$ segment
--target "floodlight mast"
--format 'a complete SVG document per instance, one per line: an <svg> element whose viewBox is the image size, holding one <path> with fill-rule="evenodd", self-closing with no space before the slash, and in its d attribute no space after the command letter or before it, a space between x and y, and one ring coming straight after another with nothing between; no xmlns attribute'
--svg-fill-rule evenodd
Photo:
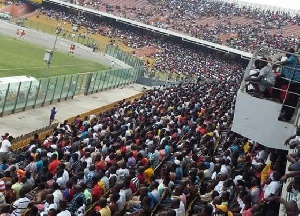
<svg viewBox="0 0 300 216"><path fill-rule="evenodd" d="M55 32L56 35L52 50L46 50L45 54L44 55L44 61L46 62L47 66L45 76L45 78L48 78L49 73L51 64L51 60L53 56L55 50L58 37L58 36L62 30L59 25L56 29Z"/></svg>

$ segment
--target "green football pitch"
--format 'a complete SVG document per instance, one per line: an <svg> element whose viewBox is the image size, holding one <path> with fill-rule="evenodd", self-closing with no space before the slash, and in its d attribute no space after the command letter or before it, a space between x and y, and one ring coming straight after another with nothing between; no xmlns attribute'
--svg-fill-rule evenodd
<svg viewBox="0 0 300 216"><path fill-rule="evenodd" d="M13 38L0 35L0 77L15 76L24 75L28 75L32 76L36 78L40 78L45 77L46 65L45 61L43 59L45 51L45 47L37 45L24 41L16 40ZM63 53L56 50L51 62L51 67L50 71L49 76L57 76L71 74L83 73L90 72L99 71L107 69L107 67L99 63L76 57L68 56L67 53Z"/></svg>

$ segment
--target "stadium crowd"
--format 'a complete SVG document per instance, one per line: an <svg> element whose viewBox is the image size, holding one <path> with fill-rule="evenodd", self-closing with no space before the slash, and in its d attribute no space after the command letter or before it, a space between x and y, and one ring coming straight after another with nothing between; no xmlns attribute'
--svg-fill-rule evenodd
<svg viewBox="0 0 300 216"><path fill-rule="evenodd" d="M279 208L278 196L281 188L279 180L285 174L285 153L278 150L269 149L229 131L233 117L236 92L239 84L230 80L219 82L183 83L177 86L151 90L132 102L121 101L111 110L92 117L76 118L71 123L63 122L44 140L40 140L38 135L15 157L8 158L2 155L0 189L2 214L12 211L12 215L21 216L26 210L28 215L82 215L91 203L95 203L90 214L101 215L122 215L123 208L135 215L150 215L155 205L159 215L185 215L185 211L193 198L197 195L201 198L194 203L191 213L198 215L276 215ZM11 142L7 133L3 138L0 152L11 152ZM161 162L159 173L153 172ZM110 194L108 199L103 197L108 190Z"/></svg>
<svg viewBox="0 0 300 216"><path fill-rule="evenodd" d="M153 212L158 215L170 215L183 216L187 212L197 215L277 215L280 202L284 204L289 216L297 215L300 211L294 201L285 202L279 198L281 191L281 180L285 180L289 174L285 175L286 155L284 151L269 149L230 131L234 112L236 93L241 80L244 65L235 61L227 62L214 53L206 52L205 58L215 60L209 64L204 64L203 67L209 69L216 78L212 82L182 83L176 86L165 87L147 91L142 97L131 102L122 101L110 110L91 117L87 116L83 119L76 117L73 122L63 122L44 140L40 140L37 133L29 145L16 152L11 151L12 139L7 133L2 137L0 175L0 206L2 215L12 214L16 216L27 215L81 215L85 214L106 216L115 215L149 215ZM287 143L296 137L290 137ZM223 80L221 73L226 75Z"/></svg>
<svg viewBox="0 0 300 216"><path fill-rule="evenodd" d="M241 6L237 4L224 1L212 1L204 0L188 1L174 0L160 1L148 0L138 7L134 5L129 5L125 3L106 1L100 1L84 2L78 1L79 4L96 9L114 13L115 15L125 17L129 19L135 20L159 27L177 31L202 39L216 43L225 44L231 47L242 50L251 52L256 45L260 45L266 48L270 47L278 49L288 46L292 43L298 43L299 39L298 31L300 23L300 19L299 14L292 14L291 12L275 11L247 6ZM285 32L284 27L293 26L295 31L288 30ZM201 20L210 17L216 18L206 22Z"/></svg>
<svg viewBox="0 0 300 216"><path fill-rule="evenodd" d="M1 160L0 171L0 199L1 215L22 216L26 211L26 215L56 215L60 216L83 215L92 207L88 214L105 216L130 214L135 215L151 215L153 208L158 215L183 216L189 209L191 214L206 216L218 215L223 216L228 215L241 216L278 215L279 203L284 203L288 216L298 215L300 211L295 201L286 202L280 198L281 181L293 176L285 173L286 155L284 151L267 148L230 131L234 112L235 99L245 65L240 62L224 60L213 51L201 50L136 31L130 31L121 27L114 27L102 22L98 23L85 19L79 20L75 17L61 12L47 10L48 15L71 22L80 22L92 32L99 32L112 38L119 38L128 45L135 48L155 45L164 51L152 55L157 58L154 69L163 71L202 75L208 78L213 78L213 82L182 83L177 86L164 87L147 91L142 97L131 102L122 101L109 111L82 119L78 116L71 122L62 122L44 141L36 134L28 146L19 151L13 152L11 146L13 141L8 133L3 136L0 151ZM287 155L293 165L291 170L297 172L297 162L299 155ZM295 144L290 140L299 139L299 132L287 140L286 144ZM298 194L297 177L290 190ZM100 28L107 28L110 30L101 32Z"/></svg>
<svg viewBox="0 0 300 216"><path fill-rule="evenodd" d="M171 74L177 74L202 76L211 79L224 79L229 76L234 72L236 77L241 75L239 74L241 66L239 63L235 65L228 62L223 61L218 58L214 58L210 55L213 51L210 50L172 41L167 37L148 34L135 29L130 29L125 26L120 26L118 27L110 25L103 21L93 21L83 17L80 19L65 12L55 10L48 10L44 9L43 13L51 17L71 23L79 23L87 29L85 36L98 33L104 36L111 38L112 40L117 39L129 47L136 49L155 46L160 52L153 52L149 57L154 58L155 60L150 71L153 75L156 71L162 71Z"/></svg>

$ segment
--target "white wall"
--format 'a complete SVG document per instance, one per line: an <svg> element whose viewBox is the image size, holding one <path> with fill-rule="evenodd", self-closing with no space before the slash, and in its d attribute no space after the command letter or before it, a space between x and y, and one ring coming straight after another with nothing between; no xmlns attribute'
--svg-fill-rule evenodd
<svg viewBox="0 0 300 216"><path fill-rule="evenodd" d="M283 149L287 150L288 148L284 145L284 141L289 137L294 134L295 128L293 124L278 121L278 117L281 109L281 104L268 100L259 99L245 93L239 91L237 97L233 122L232 131L242 135L259 143L270 148Z"/></svg>

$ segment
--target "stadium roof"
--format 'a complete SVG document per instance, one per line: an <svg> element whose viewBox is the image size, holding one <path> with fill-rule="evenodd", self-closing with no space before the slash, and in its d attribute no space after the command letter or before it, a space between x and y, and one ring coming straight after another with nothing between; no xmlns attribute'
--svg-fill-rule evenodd
<svg viewBox="0 0 300 216"><path fill-rule="evenodd" d="M83 11L87 13L93 14L99 16L106 17L128 25L131 25L136 27L145 29L161 34L169 36L179 37L180 38L184 41L189 42L203 46L220 51L230 53L234 53L239 55L243 58L248 58L249 60L252 56L252 54L251 53L242 51L235 49L222 45L210 42L193 37L189 36L185 34L179 33L149 25L139 22L124 18L116 16L112 14L92 9L66 2L58 0L44 0L44 2L47 2L63 6L74 9Z"/></svg>

